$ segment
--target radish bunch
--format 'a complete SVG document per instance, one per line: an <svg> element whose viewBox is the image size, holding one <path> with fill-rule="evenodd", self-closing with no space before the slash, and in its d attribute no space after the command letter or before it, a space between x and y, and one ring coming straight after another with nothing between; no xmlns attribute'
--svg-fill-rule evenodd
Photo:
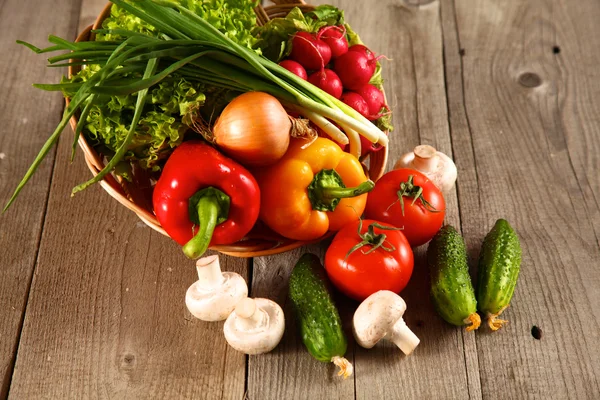
<svg viewBox="0 0 600 400"><path fill-rule="evenodd" d="M315 34L304 32L297 32L291 41L292 49L289 59L283 60L280 65L296 75L308 81L351 107L371 121L378 119L383 115L381 111L387 109L383 94L379 89L369 83L375 72L378 58L370 49L363 45L349 46L344 25L323 27ZM379 150L378 146L361 137L363 151L363 155L369 152Z"/></svg>

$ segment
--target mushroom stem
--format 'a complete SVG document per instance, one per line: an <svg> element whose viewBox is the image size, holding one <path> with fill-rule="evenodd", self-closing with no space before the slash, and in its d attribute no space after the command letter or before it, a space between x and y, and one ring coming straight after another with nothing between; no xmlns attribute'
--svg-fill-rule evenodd
<svg viewBox="0 0 600 400"><path fill-rule="evenodd" d="M438 157L435 157L437 151L434 147L427 145L419 145L413 150L414 154L413 166L420 171L425 171L429 172L433 171L437 167L438 161Z"/></svg>
<svg viewBox="0 0 600 400"><path fill-rule="evenodd" d="M417 347L420 342L419 338L410 330L403 319L404 318L400 318L394 325L389 335L389 340L393 341L400 349L404 354L409 355Z"/></svg>
<svg viewBox="0 0 600 400"><path fill-rule="evenodd" d="M213 289L222 285L224 281L224 278L220 268L220 264L218 255L211 255L213 256L204 257L197 260L196 265L199 280L198 281L198 285L207 289Z"/></svg>
<svg viewBox="0 0 600 400"><path fill-rule="evenodd" d="M246 330L250 330L267 325L268 323L268 316L264 310L257 306L255 300L250 298L245 298L236 305L235 312L239 318L240 327Z"/></svg>

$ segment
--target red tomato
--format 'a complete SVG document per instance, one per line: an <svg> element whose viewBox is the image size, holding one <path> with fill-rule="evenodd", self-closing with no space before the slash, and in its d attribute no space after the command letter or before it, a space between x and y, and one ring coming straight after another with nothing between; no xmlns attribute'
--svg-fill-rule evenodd
<svg viewBox="0 0 600 400"><path fill-rule="evenodd" d="M445 201L441 192L426 176L418 171L410 169L397 169L389 172L377 181L374 189L369 193L365 213L366 218L373 219L391 224L400 228L413 248L430 241L442 226L445 215Z"/></svg>
<svg viewBox="0 0 600 400"><path fill-rule="evenodd" d="M379 290L388 290L398 293L404 289L412 274L414 263L414 256L409 244L403 233L390 225L371 220L359 220L343 227L336 235L328 249L325 256L325 268L330 280L342 293L360 302ZM392 228L391 230L378 228L373 223ZM364 244L352 251L360 243Z"/></svg>

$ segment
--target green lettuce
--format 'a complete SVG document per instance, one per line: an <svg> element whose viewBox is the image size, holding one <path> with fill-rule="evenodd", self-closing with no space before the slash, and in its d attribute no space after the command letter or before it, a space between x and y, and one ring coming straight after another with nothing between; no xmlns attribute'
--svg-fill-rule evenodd
<svg viewBox="0 0 600 400"><path fill-rule="evenodd" d="M189 81L175 74L159 84L151 88L141 119L125 156L125 161L138 163L142 168L154 171L159 171L164 160L168 157L172 150L182 142L186 133L199 118L214 119L224 107L237 93L218 88L208 87L196 81ZM83 133L88 141L104 155L111 157L125 140L135 111L136 94L124 96L112 96L91 107ZM256 17L253 10L258 0L175 0L205 19L231 39L261 54L257 45L259 40L252 35L252 30L256 25ZM160 34L156 29L117 6L113 5L110 16L104 20L102 27L105 31L96 35L96 41L119 41L123 38L109 30L123 29L156 37ZM63 78L63 82L84 82L99 70L98 65L89 65L69 80ZM119 165L114 171L126 178L130 178L130 168L126 165ZM141 74L129 74L128 78L141 79ZM65 93L67 97L75 93Z"/></svg>
<svg viewBox="0 0 600 400"><path fill-rule="evenodd" d="M130 162L136 162L143 168L158 172L164 159L166 159L172 150L181 143L187 130L199 116L199 112L205 101L205 97L202 86L196 83L192 83L181 77L173 76L171 80L163 82L152 88L148 97L143 116L139 122L135 135L128 148L125 159ZM105 155L110 156L115 153L125 140L133 117L136 99L134 96L112 96L102 105L93 105L87 118L85 128L83 133L90 144L97 148ZM78 81L91 73L87 71L77 76Z"/></svg>
<svg viewBox="0 0 600 400"><path fill-rule="evenodd" d="M257 24L254 9L258 4L258 0L171 0L183 5L213 25L233 41L261 53L257 46L258 40L252 33ZM145 23L137 17L130 14L119 7L112 5L110 17L104 20L102 27L107 30L124 29L152 36L158 36L159 32L153 27ZM99 33L96 40L114 41L123 39L119 35L112 33Z"/></svg>

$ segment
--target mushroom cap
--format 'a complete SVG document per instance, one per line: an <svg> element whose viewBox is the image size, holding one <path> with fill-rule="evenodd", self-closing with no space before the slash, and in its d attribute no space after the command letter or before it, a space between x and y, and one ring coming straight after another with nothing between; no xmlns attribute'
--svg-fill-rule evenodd
<svg viewBox="0 0 600 400"><path fill-rule="evenodd" d="M232 313L239 301L247 297L248 293L248 288L245 280L239 274L232 272L223 272L223 283L216 288L207 288L202 286L201 282L196 282L189 287L186 293L185 303L191 314L204 321L220 321L224 320Z"/></svg>
<svg viewBox="0 0 600 400"><path fill-rule="evenodd" d="M396 322L401 319L406 309L406 304L400 296L393 292L386 290L382 290L371 295L360 304L353 316L353 331L355 339L360 346L366 348L371 348L389 333L391 333Z"/></svg>
<svg viewBox="0 0 600 400"><path fill-rule="evenodd" d="M274 349L280 341L283 335L285 327L284 313L280 306L276 303L268 299L259 298L245 300L230 314L225 323L223 328L225 337L230 346L237 350L246 354L260 354L268 352ZM255 312L261 314L253 315L254 310L251 305L252 300L255 305ZM256 321L252 319L256 316Z"/></svg>

